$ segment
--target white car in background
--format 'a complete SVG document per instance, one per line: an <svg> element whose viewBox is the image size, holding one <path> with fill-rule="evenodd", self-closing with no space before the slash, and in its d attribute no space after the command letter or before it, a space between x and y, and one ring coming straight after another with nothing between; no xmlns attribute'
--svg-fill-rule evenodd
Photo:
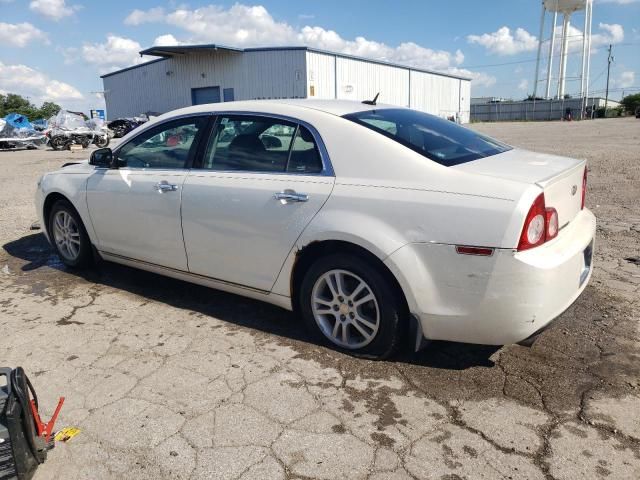
<svg viewBox="0 0 640 480"><path fill-rule="evenodd" d="M38 185L36 205L48 238L68 267L87 267L96 253L103 259L258 299L297 311L318 337L336 348L367 357L385 357L397 348L404 330L411 327L416 348L424 338L498 345L530 340L575 301L589 281L596 223L594 215L585 207L586 161L518 150L448 121L414 110L370 102L282 100L235 102L195 106L164 114L126 136L115 149L94 150L90 161L68 166L43 176Z"/></svg>

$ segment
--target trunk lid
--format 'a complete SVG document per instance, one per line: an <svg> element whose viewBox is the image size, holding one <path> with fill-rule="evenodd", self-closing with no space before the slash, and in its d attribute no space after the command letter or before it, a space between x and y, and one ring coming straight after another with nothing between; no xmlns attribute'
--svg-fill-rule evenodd
<svg viewBox="0 0 640 480"><path fill-rule="evenodd" d="M581 209L582 189L582 183L586 161L553 155L533 152L515 148L506 152L455 166L451 168L471 173L490 176L524 183L537 185L544 190L546 207L554 207L558 211L559 224L561 228L570 222Z"/></svg>

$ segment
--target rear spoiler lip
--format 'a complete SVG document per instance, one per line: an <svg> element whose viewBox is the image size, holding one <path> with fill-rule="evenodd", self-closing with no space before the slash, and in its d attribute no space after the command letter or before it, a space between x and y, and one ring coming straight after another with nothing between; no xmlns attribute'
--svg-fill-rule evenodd
<svg viewBox="0 0 640 480"><path fill-rule="evenodd" d="M544 189L551 181L555 182L573 174L576 170L585 168L587 163L586 159L576 159L578 162L574 167L566 169L566 170L558 174L551 175L541 180L535 182L536 185Z"/></svg>

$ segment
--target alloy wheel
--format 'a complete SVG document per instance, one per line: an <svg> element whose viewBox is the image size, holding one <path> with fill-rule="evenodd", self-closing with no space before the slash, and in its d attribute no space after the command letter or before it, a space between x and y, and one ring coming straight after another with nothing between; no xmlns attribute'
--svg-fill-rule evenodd
<svg viewBox="0 0 640 480"><path fill-rule="evenodd" d="M348 349L359 349L371 343L375 338L380 326L380 311L377 300L370 286L359 276L349 271L336 269L328 271L319 277L314 284L311 301L312 310L315 320L323 334L333 343L340 347Z"/></svg>
<svg viewBox="0 0 640 480"><path fill-rule="evenodd" d="M53 221L53 235L54 241L59 252L64 258L70 261L74 261L79 257L81 247L80 232L77 223L69 212L61 210L55 213Z"/></svg>

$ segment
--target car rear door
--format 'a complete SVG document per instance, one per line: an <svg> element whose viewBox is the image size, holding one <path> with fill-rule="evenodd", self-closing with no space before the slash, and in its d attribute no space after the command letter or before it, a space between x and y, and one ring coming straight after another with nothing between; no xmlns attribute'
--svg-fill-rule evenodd
<svg viewBox="0 0 640 480"><path fill-rule="evenodd" d="M190 272L265 291L271 289L286 258L298 237L327 200L333 187L334 179L326 151L319 136L311 126L269 116L253 115L221 115L217 120L201 162L189 174L184 184L182 206L182 224Z"/></svg>
<svg viewBox="0 0 640 480"><path fill-rule="evenodd" d="M89 177L87 185L87 201L92 223L98 240L97 248L101 251L179 270L187 271L187 263L182 233L180 213L182 188L200 139L210 118L202 115L165 122L142 132L113 153L120 167L116 169L98 169Z"/></svg>

